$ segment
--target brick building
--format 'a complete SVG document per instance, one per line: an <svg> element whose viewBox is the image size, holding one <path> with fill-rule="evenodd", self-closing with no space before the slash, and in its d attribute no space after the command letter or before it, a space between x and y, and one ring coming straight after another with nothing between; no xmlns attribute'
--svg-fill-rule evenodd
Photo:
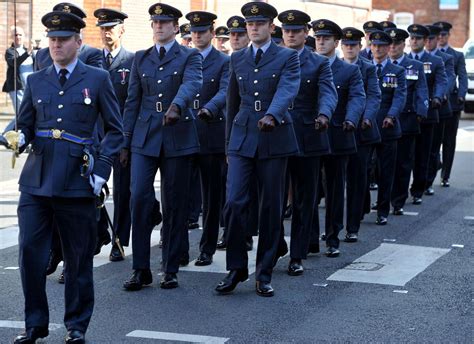
<svg viewBox="0 0 474 344"><path fill-rule="evenodd" d="M455 47L461 48L469 37L471 20L470 15L471 10L470 6L474 6L470 0L373 0L372 5L373 9L386 10L389 14L388 20L394 21L401 27L405 27L413 23L428 24L438 21L447 21L453 24L453 28L451 34L450 43Z"/></svg>

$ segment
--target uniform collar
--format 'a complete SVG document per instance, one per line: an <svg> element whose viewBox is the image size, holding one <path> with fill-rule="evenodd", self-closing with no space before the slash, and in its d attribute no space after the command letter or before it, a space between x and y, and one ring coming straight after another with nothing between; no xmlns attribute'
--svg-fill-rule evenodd
<svg viewBox="0 0 474 344"><path fill-rule="evenodd" d="M269 41L259 48L265 53L267 51L270 46L272 42L272 39L269 39ZM252 45L251 43L253 55L255 58L258 49L260 49L257 47L252 43Z"/></svg>
<svg viewBox="0 0 474 344"><path fill-rule="evenodd" d="M330 65L332 65L336 59L337 58L337 54L332 55L334 56L328 57Z"/></svg>
<svg viewBox="0 0 474 344"><path fill-rule="evenodd" d="M115 49L112 51L111 52L106 48L103 49L104 57L107 58L107 55L110 53L111 53L112 57L115 58L119 53L121 49L121 46L119 46L119 47Z"/></svg>
<svg viewBox="0 0 474 344"><path fill-rule="evenodd" d="M373 65L378 66L376 65L380 64L382 65L382 69L384 69L387 64L389 60L388 56L385 60L379 63L378 63L374 60L376 59L372 60Z"/></svg>
<svg viewBox="0 0 474 344"><path fill-rule="evenodd" d="M412 59L415 59L415 56L418 55L419 59L421 59L425 52L423 49L422 51L421 51L418 53L416 53L412 51L411 52Z"/></svg>
<svg viewBox="0 0 474 344"><path fill-rule="evenodd" d="M394 63L394 61L398 61L396 62L400 65L403 60L405 56L402 54L398 59L394 60L390 59L391 62Z"/></svg>
<svg viewBox="0 0 474 344"><path fill-rule="evenodd" d="M77 57L73 62L64 68L68 70L68 75L65 77L69 77L72 74L74 70L77 65L78 61ZM62 68L55 63L54 62L54 67L57 75L59 73Z"/></svg>
<svg viewBox="0 0 474 344"><path fill-rule="evenodd" d="M430 55L436 55L436 53L437 53L439 49L437 48L436 48L428 53L432 54Z"/></svg>
<svg viewBox="0 0 474 344"><path fill-rule="evenodd" d="M345 60L344 58L341 59L347 63L352 64L358 64L358 63L360 59L359 60L358 55L355 60L352 62L347 61L349 60Z"/></svg>
<svg viewBox="0 0 474 344"><path fill-rule="evenodd" d="M297 49L298 56L302 56L300 55L305 51L305 47L303 45L303 48L302 48L298 50Z"/></svg>
<svg viewBox="0 0 474 344"><path fill-rule="evenodd" d="M166 45L161 45L158 43L155 44L156 49L159 54L159 52L161 47L164 47L166 51L166 53L169 52L176 41L177 40L173 40L168 43L164 44Z"/></svg>
<svg viewBox="0 0 474 344"><path fill-rule="evenodd" d="M438 49L444 49L446 51L450 48L451 48L449 44L444 45L446 46L438 46Z"/></svg>
<svg viewBox="0 0 474 344"><path fill-rule="evenodd" d="M201 51L200 52L201 56L202 55L204 61L206 59L212 50L213 47L211 43L208 47Z"/></svg>

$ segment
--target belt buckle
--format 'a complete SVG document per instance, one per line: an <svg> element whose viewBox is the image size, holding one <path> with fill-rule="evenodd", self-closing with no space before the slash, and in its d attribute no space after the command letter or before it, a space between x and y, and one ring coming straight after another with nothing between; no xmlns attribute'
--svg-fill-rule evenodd
<svg viewBox="0 0 474 344"><path fill-rule="evenodd" d="M163 111L163 107L162 102L158 101L160 102L156 102L156 110L157 112L161 112Z"/></svg>
<svg viewBox="0 0 474 344"><path fill-rule="evenodd" d="M196 100L195 99L193 103L193 107L195 110L199 109L199 100L197 99Z"/></svg>
<svg viewBox="0 0 474 344"><path fill-rule="evenodd" d="M51 132L53 139L61 139L62 137L62 135L63 131L58 129L52 129Z"/></svg>
<svg viewBox="0 0 474 344"><path fill-rule="evenodd" d="M256 100L254 104L255 111L259 112L260 110L261 112L261 102L260 100Z"/></svg>
<svg viewBox="0 0 474 344"><path fill-rule="evenodd" d="M288 110L293 110L294 108L294 102L291 102L290 107L289 105Z"/></svg>

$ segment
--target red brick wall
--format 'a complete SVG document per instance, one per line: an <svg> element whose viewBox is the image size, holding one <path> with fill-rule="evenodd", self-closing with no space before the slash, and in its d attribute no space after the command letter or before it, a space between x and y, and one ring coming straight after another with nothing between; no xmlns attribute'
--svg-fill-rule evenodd
<svg viewBox="0 0 474 344"><path fill-rule="evenodd" d="M439 0L372 0L372 6L374 10L386 10L392 12L389 20L393 20L393 14L399 12L409 12L414 14L414 19L415 23L424 24L430 24L434 22L443 20L453 24L453 28L451 32L450 44L455 47L462 47L469 37L469 22L470 0L459 0L459 10L439 10Z"/></svg>

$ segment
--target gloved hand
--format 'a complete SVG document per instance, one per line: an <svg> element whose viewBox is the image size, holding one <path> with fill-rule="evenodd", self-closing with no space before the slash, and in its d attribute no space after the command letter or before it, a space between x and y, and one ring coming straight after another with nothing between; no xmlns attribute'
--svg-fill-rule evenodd
<svg viewBox="0 0 474 344"><path fill-rule="evenodd" d="M392 128L394 127L394 123L392 118L390 117L385 117L382 124L382 128L386 129L388 128Z"/></svg>
<svg viewBox="0 0 474 344"><path fill-rule="evenodd" d="M100 193L103 185L106 183L106 180L99 176L95 174L93 174L89 176L89 182L90 184L93 189L94 195L99 196Z"/></svg>
<svg viewBox="0 0 474 344"><path fill-rule="evenodd" d="M128 165L129 161L130 154L129 149L125 148L123 148L120 153L119 160L122 167L126 167Z"/></svg>
<svg viewBox="0 0 474 344"><path fill-rule="evenodd" d="M25 139L25 135L24 134L20 132L19 134L18 143L18 147L21 148L25 145L26 141Z"/></svg>
<svg viewBox="0 0 474 344"><path fill-rule="evenodd" d="M372 128L372 124L370 120L368 119L364 119L362 122L361 126L362 130L366 130L370 128Z"/></svg>
<svg viewBox="0 0 474 344"><path fill-rule="evenodd" d="M327 117L324 115L320 114L316 119L315 124L315 129L318 131L324 131L328 129L329 123L328 117Z"/></svg>
<svg viewBox="0 0 474 344"><path fill-rule="evenodd" d="M343 122L343 131L347 132L351 132L355 130L355 126L351 121L347 121L347 120Z"/></svg>
<svg viewBox="0 0 474 344"><path fill-rule="evenodd" d="M433 109L439 109L441 106L441 102L439 98L433 98L431 102L431 105Z"/></svg>
<svg viewBox="0 0 474 344"><path fill-rule="evenodd" d="M259 130L264 132L268 132L272 131L275 127L276 126L275 121L272 115L265 115L263 118L258 121L258 126Z"/></svg>
<svg viewBox="0 0 474 344"><path fill-rule="evenodd" d="M200 119L204 121L208 121L212 119L213 117L212 113L207 109L206 108L202 108L198 111L197 115Z"/></svg>
<svg viewBox="0 0 474 344"><path fill-rule="evenodd" d="M20 131L11 130L4 133L3 136L6 141L7 148L11 149L15 151L20 149L21 147L25 145L26 141L25 140L25 135Z"/></svg>
<svg viewBox="0 0 474 344"><path fill-rule="evenodd" d="M171 104L171 105L165 114L163 119L164 123L164 125L172 125L176 123L179 120L180 116L180 111L179 107L175 104Z"/></svg>

